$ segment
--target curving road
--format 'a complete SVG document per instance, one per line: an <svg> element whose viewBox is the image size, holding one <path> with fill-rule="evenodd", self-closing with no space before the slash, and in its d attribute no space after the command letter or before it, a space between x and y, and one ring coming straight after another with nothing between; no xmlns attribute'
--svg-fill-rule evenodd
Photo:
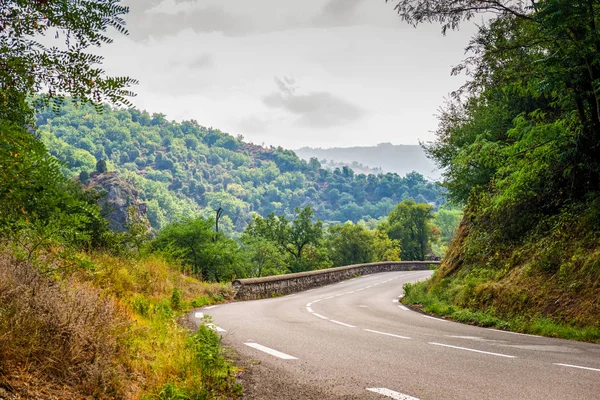
<svg viewBox="0 0 600 400"><path fill-rule="evenodd" d="M404 283L425 279L431 271L392 272L369 275L308 291L278 298L226 304L194 310L189 316L197 325L203 315L211 315L215 328L222 334L225 343L247 358L258 360L268 373L266 379L279 379L298 389L295 395L273 393L263 398L378 399L426 400L443 399L600 399L600 345L526 335L470 326L430 317L406 309L397 302Z"/></svg>

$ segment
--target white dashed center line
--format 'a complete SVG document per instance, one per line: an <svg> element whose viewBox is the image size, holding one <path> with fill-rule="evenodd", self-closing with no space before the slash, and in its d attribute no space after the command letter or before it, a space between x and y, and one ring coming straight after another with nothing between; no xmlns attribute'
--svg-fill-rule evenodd
<svg viewBox="0 0 600 400"><path fill-rule="evenodd" d="M209 306L204 308L205 310L212 309L218 307L218 305L211 305L213 306Z"/></svg>
<svg viewBox="0 0 600 400"><path fill-rule="evenodd" d="M365 331L383 335L389 336L397 338L406 339L412 339L409 337L403 336L394 334L377 331L376 330L364 329Z"/></svg>
<svg viewBox="0 0 600 400"><path fill-rule="evenodd" d="M313 311L311 307L306 307L307 311L311 313L313 313Z"/></svg>
<svg viewBox="0 0 600 400"><path fill-rule="evenodd" d="M575 365L566 364L558 363L553 363L553 365L568 367L580 369L593 371L600 372L600 369L588 367L581 366Z"/></svg>
<svg viewBox="0 0 600 400"><path fill-rule="evenodd" d="M455 346L439 343L433 342L429 342L429 344L433 345L446 347L456 349L468 351L484 354L502 357L509 358L516 358L515 356L497 353L489 352L473 349Z"/></svg>
<svg viewBox="0 0 600 400"><path fill-rule="evenodd" d="M419 400L418 398L414 397L394 391L389 389L383 388L366 388L366 390L379 394L386 396L395 400Z"/></svg>
<svg viewBox="0 0 600 400"><path fill-rule="evenodd" d="M205 315L201 312L196 312L195 314L195 318L203 318L204 316Z"/></svg>
<svg viewBox="0 0 600 400"><path fill-rule="evenodd" d="M331 320L329 321L343 326L354 328L357 327L349 324L348 324L338 321L334 320Z"/></svg>
<svg viewBox="0 0 600 400"><path fill-rule="evenodd" d="M409 309L405 306L401 305L397 306L401 309L405 311L409 311Z"/></svg>
<svg viewBox="0 0 600 400"><path fill-rule="evenodd" d="M243 343L246 345L253 348L271 355L282 359L291 360L297 359L297 358L270 348L256 343Z"/></svg>

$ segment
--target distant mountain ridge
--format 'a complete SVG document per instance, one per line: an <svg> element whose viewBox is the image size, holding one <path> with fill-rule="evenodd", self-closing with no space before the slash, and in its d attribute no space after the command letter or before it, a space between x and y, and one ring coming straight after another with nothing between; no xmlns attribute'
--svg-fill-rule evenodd
<svg viewBox="0 0 600 400"><path fill-rule="evenodd" d="M346 164L352 167L352 163L361 164L366 168L375 169L379 168L384 172L389 172L396 173L403 176L410 172L415 171L421 174L431 180L439 180L441 173L436 167L435 163L427 157L422 147L418 145L394 145L390 143L381 143L375 146L338 147L330 148L318 148L304 147L293 151L300 157L306 160L315 157L320 160L327 159L326 165Z"/></svg>

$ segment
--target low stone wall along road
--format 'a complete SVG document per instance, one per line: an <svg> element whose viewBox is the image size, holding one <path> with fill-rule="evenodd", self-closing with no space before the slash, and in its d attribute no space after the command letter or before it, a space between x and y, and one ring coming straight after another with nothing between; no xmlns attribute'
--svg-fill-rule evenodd
<svg viewBox="0 0 600 400"><path fill-rule="evenodd" d="M391 261L363 264L359 264L319 270L257 278L235 280L232 284L235 291L237 300L250 300L273 297L303 291L356 277L375 273L395 271L406 271L429 270L438 266L441 262L435 261Z"/></svg>
<svg viewBox="0 0 600 400"><path fill-rule="evenodd" d="M222 335L225 344L231 346L246 360L252 360L257 377L247 388L249 399L399 399L409 400L558 399L600 399L600 345L525 335L471 326L431 317L409 310L398 302L404 283L426 279L433 271L394 271L366 275L321 287L281 297L225 304L192 311L188 318L197 325L205 314L212 317L212 327Z"/></svg>

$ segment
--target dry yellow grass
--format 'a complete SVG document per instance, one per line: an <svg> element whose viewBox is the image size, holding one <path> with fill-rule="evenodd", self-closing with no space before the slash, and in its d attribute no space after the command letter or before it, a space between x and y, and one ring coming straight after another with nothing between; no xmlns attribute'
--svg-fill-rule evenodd
<svg viewBox="0 0 600 400"><path fill-rule="evenodd" d="M83 397L135 399L151 398L168 385L192 391L204 390L202 375L188 350L189 331L176 322L180 315L194 305L202 305L227 300L231 295L231 287L227 284L204 283L181 273L179 268L156 256L138 259L125 259L103 254L72 254L67 257L59 251L50 249L39 258L35 267L12 256L6 247L0 250L0 381L15 389L14 398L27 398L33 393L41 399L61 398L56 393L68 393L70 397ZM32 392L30 386L19 385L29 379L36 382L37 390ZM42 393L55 393L45 397Z"/></svg>

